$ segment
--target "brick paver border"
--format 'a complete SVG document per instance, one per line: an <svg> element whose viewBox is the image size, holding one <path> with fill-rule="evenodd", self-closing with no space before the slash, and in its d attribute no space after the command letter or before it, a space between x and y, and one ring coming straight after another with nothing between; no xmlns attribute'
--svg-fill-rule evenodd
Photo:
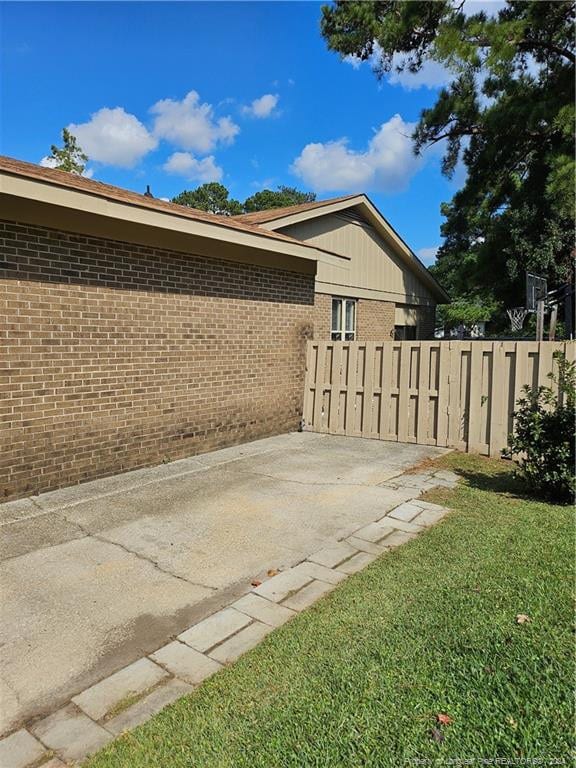
<svg viewBox="0 0 576 768"><path fill-rule="evenodd" d="M422 531L441 520L449 510L444 507L419 500L418 495L436 486L455 487L458 476L446 470L431 470L413 474L405 473L382 485L404 492L407 499L387 512L384 516L360 528L347 537L313 553L297 565L272 577L229 605L190 627L169 643L74 696L69 703L47 716L30 723L0 740L0 765L4 768L57 768L83 760L122 733L143 723L169 704L192 691L207 678L254 647L271 631L310 606L348 576L362 569L382 554L414 538Z"/></svg>

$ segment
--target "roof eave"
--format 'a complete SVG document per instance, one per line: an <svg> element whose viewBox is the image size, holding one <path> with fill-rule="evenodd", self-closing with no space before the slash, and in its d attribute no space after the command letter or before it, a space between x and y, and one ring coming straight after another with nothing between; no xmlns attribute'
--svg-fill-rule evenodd
<svg viewBox="0 0 576 768"><path fill-rule="evenodd" d="M263 233L230 227L218 219L213 222L196 220L172 210L166 211L153 209L133 201L118 200L59 184L54 182L26 176L0 169L0 193L10 196L85 212L162 228L167 228L217 241L232 242L266 251L275 252L310 261L317 261L326 256L312 245L285 238L272 238Z"/></svg>
<svg viewBox="0 0 576 768"><path fill-rule="evenodd" d="M340 201L294 213L282 214L279 213L275 218L264 222L260 222L258 226L268 230L273 231L317 217L337 212L357 205L363 201L367 197L361 193Z"/></svg>

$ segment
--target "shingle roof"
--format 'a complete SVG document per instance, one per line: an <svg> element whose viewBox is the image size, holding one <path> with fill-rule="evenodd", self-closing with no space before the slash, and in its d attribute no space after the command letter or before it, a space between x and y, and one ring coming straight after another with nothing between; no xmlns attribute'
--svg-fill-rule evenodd
<svg viewBox="0 0 576 768"><path fill-rule="evenodd" d="M310 210L353 199L360 195L354 194L324 200L284 207L264 210L251 213L234 216L235 219L245 223L259 224Z"/></svg>
<svg viewBox="0 0 576 768"><path fill-rule="evenodd" d="M258 227L256 223L244 222L235 217L227 217L164 201L63 171L44 167L5 156L0 155L0 172L34 179L61 187L65 187L103 198L154 210L168 214L203 222L264 237L291 243L304 247L319 250L314 246L285 235Z"/></svg>

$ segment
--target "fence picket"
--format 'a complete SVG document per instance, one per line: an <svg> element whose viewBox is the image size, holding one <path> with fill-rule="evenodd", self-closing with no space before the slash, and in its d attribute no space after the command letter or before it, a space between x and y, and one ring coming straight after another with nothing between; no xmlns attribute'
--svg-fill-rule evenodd
<svg viewBox="0 0 576 768"><path fill-rule="evenodd" d="M457 343L450 341L449 346L450 357L449 392L448 398L449 402L448 413L449 413L448 426L448 436L447 447L457 447L460 441L460 423L462 408L460 386L460 380L462 349Z"/></svg>
<svg viewBox="0 0 576 768"><path fill-rule="evenodd" d="M492 378L490 394L491 404L491 417L489 427L489 450L491 458L499 456L504 443L507 443L507 437L505 425L505 411L508 398L505 389L505 381L504 377L505 369L505 359L504 344L496 342L493 346Z"/></svg>
<svg viewBox="0 0 576 768"><path fill-rule="evenodd" d="M346 403L346 408L344 430L346 435L355 435L355 429L356 410L357 388L357 359L358 343L352 343L349 347L348 369L347 376Z"/></svg>
<svg viewBox="0 0 576 768"><path fill-rule="evenodd" d="M439 359L438 386L437 409L437 427L436 444L439 446L448 446L448 427L449 393L450 361L450 351L449 344L440 342Z"/></svg>
<svg viewBox="0 0 576 768"><path fill-rule="evenodd" d="M416 442L420 444L428 444L428 422L429 400L429 382L431 346L431 342L421 342L420 349L418 386L416 438Z"/></svg>
<svg viewBox="0 0 576 768"><path fill-rule="evenodd" d="M327 342L319 342L318 346L316 370L316 384L314 404L313 424L315 431L323 431L324 423L323 415L324 397L324 380L325 362L328 346Z"/></svg>
<svg viewBox="0 0 576 768"><path fill-rule="evenodd" d="M389 439L391 433L390 426L390 410L391 388L393 342L384 342L382 348L382 370L381 374L382 386L381 397L380 420L378 431L380 439Z"/></svg>
<svg viewBox="0 0 576 768"><path fill-rule="evenodd" d="M328 432L335 435L338 431L339 413L339 407L342 379L342 345L338 342L332 342L332 349L331 382L330 407L328 426Z"/></svg>
<svg viewBox="0 0 576 768"><path fill-rule="evenodd" d="M366 342L365 352L363 405L362 422L362 437L371 437L373 430L372 421L373 415L374 373L376 342Z"/></svg>
<svg viewBox="0 0 576 768"><path fill-rule="evenodd" d="M314 361L314 352L317 346L312 342L308 342L306 353L305 380L305 384L303 404L303 421L306 426L311 426L313 419L313 409L315 380L316 380Z"/></svg>
<svg viewBox="0 0 576 768"><path fill-rule="evenodd" d="M413 344L410 342L405 342L400 345L399 367L400 365L398 408L398 441L402 442L406 442L408 437L409 413L409 402L410 404L409 390L411 355Z"/></svg>
<svg viewBox="0 0 576 768"><path fill-rule="evenodd" d="M470 386L470 394L468 412L468 430L467 449L478 453L480 448L481 410L483 406L482 399L482 379L483 351L481 342L472 343L469 374Z"/></svg>

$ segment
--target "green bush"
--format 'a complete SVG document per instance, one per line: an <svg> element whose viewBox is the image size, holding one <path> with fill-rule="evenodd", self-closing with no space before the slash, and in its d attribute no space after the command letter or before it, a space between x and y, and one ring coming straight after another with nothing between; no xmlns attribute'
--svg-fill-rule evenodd
<svg viewBox="0 0 576 768"><path fill-rule="evenodd" d="M518 465L516 474L527 483L530 489L540 496L562 502L574 502L576 490L575 463L575 442L576 365L567 361L563 353L554 353L558 366L558 376L550 372L549 377L556 387L542 386L537 388L523 387L524 396L517 403L518 409L515 413L515 425L510 444L510 449Z"/></svg>

